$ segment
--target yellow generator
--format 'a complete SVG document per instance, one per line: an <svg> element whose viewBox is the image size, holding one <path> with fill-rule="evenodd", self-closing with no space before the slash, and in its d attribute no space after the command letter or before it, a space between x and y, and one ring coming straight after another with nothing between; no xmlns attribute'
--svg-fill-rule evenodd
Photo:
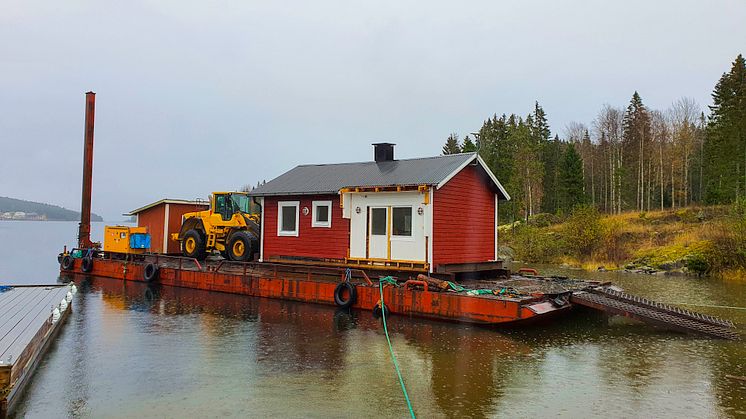
<svg viewBox="0 0 746 419"><path fill-rule="evenodd" d="M147 230L147 227L113 226L105 226L104 239L104 251L108 252L134 254L141 254L146 252L150 247L150 235Z"/></svg>

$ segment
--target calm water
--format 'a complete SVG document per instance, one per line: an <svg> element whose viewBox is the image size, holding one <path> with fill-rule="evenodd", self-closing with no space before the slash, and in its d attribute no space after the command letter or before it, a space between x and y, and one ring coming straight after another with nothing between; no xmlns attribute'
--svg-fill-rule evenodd
<svg viewBox="0 0 746 419"><path fill-rule="evenodd" d="M38 370L17 414L27 417L210 417L214 416L289 417L405 417L407 412L379 323L368 312L338 313L329 307L172 288L150 290L142 285L94 277L79 283L71 318ZM506 333L484 328L395 317L390 320L392 339L416 413L421 417L641 417L746 417L746 383L726 378L726 374L746 376L746 344L689 337L657 331L642 325L580 313L549 326ZM0 222L0 283L50 283L59 280L55 257L63 244L73 244L77 223L33 222ZM591 275L616 282L631 292L663 301L746 307L746 285L688 278L668 278L607 273ZM703 312L733 319L746 334L746 310L699 308ZM100 240L103 224L94 224L94 237ZM575 271L574 276L592 276Z"/></svg>

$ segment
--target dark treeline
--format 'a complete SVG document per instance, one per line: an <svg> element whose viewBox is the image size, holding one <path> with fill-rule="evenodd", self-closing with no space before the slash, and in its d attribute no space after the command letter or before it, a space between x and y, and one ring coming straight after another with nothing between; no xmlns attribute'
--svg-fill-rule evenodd
<svg viewBox="0 0 746 419"><path fill-rule="evenodd" d="M615 213L630 210L644 211L676 208L702 204L726 204L746 196L746 64L742 55L738 55L729 72L723 74L712 92L713 102L706 114L691 98L679 98L666 110L649 109L638 92L634 92L626 108L604 105L590 125L573 121L564 128L562 137L551 132L547 116L538 102L531 113L525 116L513 114L494 115L485 121L473 140L467 135L462 142L455 133L449 136L442 150L444 154L477 151L511 194L514 202L500 209L502 220L527 217L540 212L557 214L566 213L579 204L590 204L604 212Z"/></svg>
<svg viewBox="0 0 746 419"><path fill-rule="evenodd" d="M48 204L23 200L0 196L0 214L6 212L15 212L19 211L27 213L34 213L38 215L46 216L47 220L54 221L76 221L80 220L80 213L59 206ZM102 217L92 212L91 217L91 221L103 221Z"/></svg>

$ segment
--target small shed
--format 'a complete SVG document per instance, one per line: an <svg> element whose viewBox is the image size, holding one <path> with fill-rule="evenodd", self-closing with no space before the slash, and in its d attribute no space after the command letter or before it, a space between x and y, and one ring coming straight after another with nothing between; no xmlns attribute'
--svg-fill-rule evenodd
<svg viewBox="0 0 746 419"><path fill-rule="evenodd" d="M209 208L209 203L204 201L194 201L175 199L163 199L134 210L124 215L135 216L138 227L147 227L151 237L151 246L150 251L154 253L176 254L180 253L180 242L171 239L171 233L178 233L181 227L183 215L190 212L201 211Z"/></svg>

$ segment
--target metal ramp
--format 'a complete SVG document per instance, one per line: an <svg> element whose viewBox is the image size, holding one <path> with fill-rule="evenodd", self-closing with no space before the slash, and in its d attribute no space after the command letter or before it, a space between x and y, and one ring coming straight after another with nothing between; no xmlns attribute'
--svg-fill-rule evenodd
<svg viewBox="0 0 746 419"><path fill-rule="evenodd" d="M711 316L656 302L605 287L594 287L571 293L570 303L587 307L601 311L633 318L652 325L682 332L700 334L718 338L735 340L739 339L739 335L735 330L732 322Z"/></svg>

